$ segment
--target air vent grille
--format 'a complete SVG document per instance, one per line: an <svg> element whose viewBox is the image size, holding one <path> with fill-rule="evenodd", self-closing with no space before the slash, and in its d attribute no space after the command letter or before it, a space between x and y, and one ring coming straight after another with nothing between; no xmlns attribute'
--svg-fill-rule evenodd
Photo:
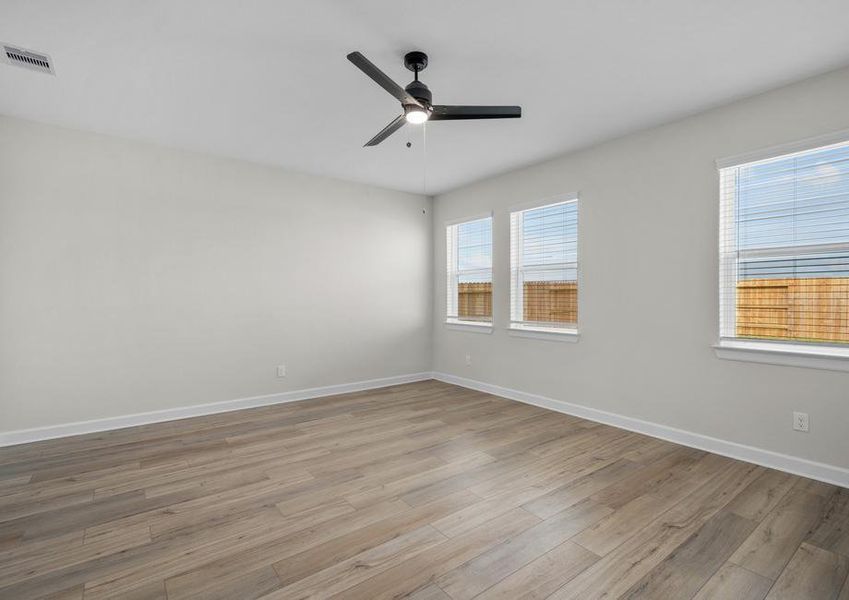
<svg viewBox="0 0 849 600"><path fill-rule="evenodd" d="M12 65L43 73L55 74L50 57L44 53L40 53L14 46L8 45L3 45L4 54L7 62Z"/></svg>

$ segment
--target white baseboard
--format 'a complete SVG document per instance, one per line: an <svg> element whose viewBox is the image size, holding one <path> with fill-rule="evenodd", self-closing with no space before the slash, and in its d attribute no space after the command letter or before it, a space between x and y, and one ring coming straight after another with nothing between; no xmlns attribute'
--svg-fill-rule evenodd
<svg viewBox="0 0 849 600"><path fill-rule="evenodd" d="M77 435L125 428L134 426L227 412L249 408L293 402L315 398L373 389L431 379L433 375L429 372L423 372L292 391L279 393L155 411L23 430L0 432L0 447Z"/></svg>
<svg viewBox="0 0 849 600"><path fill-rule="evenodd" d="M305 389L198 405L16 431L0 432L0 447L96 432L277 404L286 403L433 379L613 426L729 457L844 487L849 487L849 469L796 457L729 441L542 396L440 372L422 372L377 379Z"/></svg>
<svg viewBox="0 0 849 600"><path fill-rule="evenodd" d="M571 403L440 372L434 372L433 379L552 410L654 437L721 455L844 487L849 487L849 469L796 457L650 422Z"/></svg>

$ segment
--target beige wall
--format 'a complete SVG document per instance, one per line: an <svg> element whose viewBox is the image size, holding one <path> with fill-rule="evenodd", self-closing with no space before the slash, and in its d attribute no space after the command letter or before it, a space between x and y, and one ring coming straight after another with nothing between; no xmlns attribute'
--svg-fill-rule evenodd
<svg viewBox="0 0 849 600"><path fill-rule="evenodd" d="M849 70L843 70L481 182L437 197L434 207L434 370L727 440L849 468L849 373L726 361L716 358L712 349L718 330L718 180L714 159L849 128ZM580 194L579 244L582 275L579 316L582 338L575 344L510 337L504 329L509 320L509 206L574 191ZM494 210L494 334L486 335L450 330L443 326L445 303L445 221ZM807 434L791 431L791 414L794 409L810 413L811 431ZM465 365L465 354L472 354L472 366ZM676 290L666 287L670 281L680 282Z"/></svg>
<svg viewBox="0 0 849 600"><path fill-rule="evenodd" d="M0 432L178 407L430 370L431 214L428 198L331 180L0 117ZM289 377L276 379L278 363L286 363Z"/></svg>

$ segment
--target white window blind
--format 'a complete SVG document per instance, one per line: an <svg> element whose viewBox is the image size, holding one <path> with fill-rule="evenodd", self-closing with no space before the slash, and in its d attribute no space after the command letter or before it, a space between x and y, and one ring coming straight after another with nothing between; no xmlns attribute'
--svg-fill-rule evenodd
<svg viewBox="0 0 849 600"><path fill-rule="evenodd" d="M447 253L447 320L452 321L468 321L484 324L492 322L492 217L487 217L446 226Z"/></svg>
<svg viewBox="0 0 849 600"><path fill-rule="evenodd" d="M849 141L815 149L720 169L720 342L753 340L786 344L815 346L820 350L849 344Z"/></svg>
<svg viewBox="0 0 849 600"><path fill-rule="evenodd" d="M536 328L560 330L575 330L577 326L578 292L578 203L576 198L552 204L511 212L511 326L515 328Z"/></svg>

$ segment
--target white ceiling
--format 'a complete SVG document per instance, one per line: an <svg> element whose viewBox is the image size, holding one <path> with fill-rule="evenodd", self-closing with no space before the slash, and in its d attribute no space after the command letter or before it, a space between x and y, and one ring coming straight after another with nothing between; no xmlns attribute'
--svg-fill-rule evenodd
<svg viewBox="0 0 849 600"><path fill-rule="evenodd" d="M415 192L439 193L480 178L849 64L848 0L261 0L0 0L0 40L51 54L55 64L55 78L0 64L0 113L133 138ZM426 169L421 128L408 126L375 149L361 145L401 111L395 100L345 60L348 52L358 49L403 86L412 78L401 62L405 51L422 49L430 55L430 67L421 75L440 104L521 104L524 112L520 120L431 123L427 128Z"/></svg>

